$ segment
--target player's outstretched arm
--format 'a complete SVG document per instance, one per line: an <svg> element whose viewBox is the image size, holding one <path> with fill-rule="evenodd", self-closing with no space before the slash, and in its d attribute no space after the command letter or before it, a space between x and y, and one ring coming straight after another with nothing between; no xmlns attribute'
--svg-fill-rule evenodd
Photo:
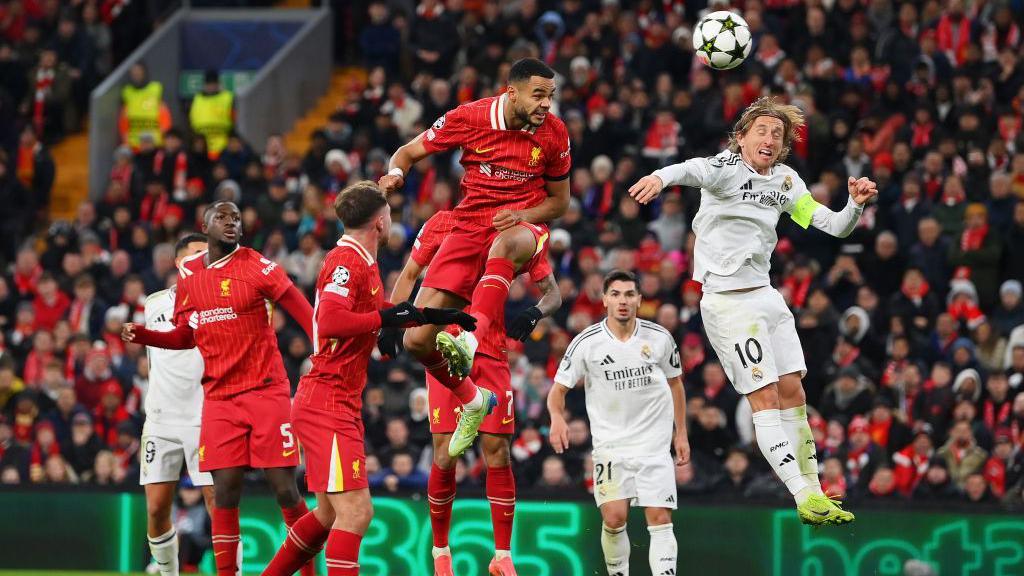
<svg viewBox="0 0 1024 576"><path fill-rule="evenodd" d="M176 326L173 330L165 332L150 330L142 326L130 322L123 325L120 338L125 342L153 346L158 348L179 350L195 348L194 333L191 327L186 324Z"/></svg>
<svg viewBox="0 0 1024 576"><path fill-rule="evenodd" d="M411 141L401 147L394 153L389 162L389 172L378 180L378 185L388 194L401 189L404 184L404 179L414 164L425 158L431 154L422 143L423 134L420 134Z"/></svg>
<svg viewBox="0 0 1024 576"><path fill-rule="evenodd" d="M686 419L686 408L685 391L683 386L681 377L668 378L668 382L672 395L673 400L675 432L673 438L673 447L676 453L676 466L682 466L688 463L690 459L690 448L688 442L688 437Z"/></svg>
<svg viewBox="0 0 1024 576"><path fill-rule="evenodd" d="M535 284L542 290L542 296L536 305L530 307L516 315L509 324L507 330L507 335L511 338L521 341L525 341L536 327L540 320L553 314L561 307L562 299L553 272Z"/></svg>
<svg viewBox="0 0 1024 576"><path fill-rule="evenodd" d="M556 382L550 388L547 399L547 406L550 416L551 424L549 434L549 440L555 452L560 454L564 452L569 446L567 425L564 417L565 403L565 398L569 390L567 387Z"/></svg>
<svg viewBox="0 0 1024 576"><path fill-rule="evenodd" d="M809 224L835 237L844 238L850 235L855 228L861 216L865 204L877 195L877 184L865 177L858 179L850 177L848 181L848 187L850 198L845 207L840 212L835 212L814 200L809 192L798 199L791 213L792 220L805 229Z"/></svg>
<svg viewBox="0 0 1024 576"><path fill-rule="evenodd" d="M718 170L720 175L725 165L721 162L714 164L708 158L693 158L684 162L664 167L641 179L628 189L630 196L642 204L646 204L655 199L662 192L665 187L677 185L700 188L706 188L717 180L714 170Z"/></svg>
<svg viewBox="0 0 1024 576"><path fill-rule="evenodd" d="M292 318L298 322L311 341L313 340L312 320L313 312L312 308L305 296L292 284L277 301L277 302Z"/></svg>

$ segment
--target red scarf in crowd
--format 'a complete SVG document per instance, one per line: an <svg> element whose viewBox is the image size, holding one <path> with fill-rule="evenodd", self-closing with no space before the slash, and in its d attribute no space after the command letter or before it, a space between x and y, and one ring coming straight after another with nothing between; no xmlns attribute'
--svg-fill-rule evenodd
<svg viewBox="0 0 1024 576"><path fill-rule="evenodd" d="M963 232L961 239L961 250L965 252L977 250L981 249L984 241L989 231L989 225L985 224L976 228L966 228Z"/></svg>
<svg viewBox="0 0 1024 576"><path fill-rule="evenodd" d="M936 30L936 36L938 47L943 51L952 55L955 65L959 66L964 63L970 43L971 22L964 16L954 22L950 15L945 15L940 18Z"/></svg>
<svg viewBox="0 0 1024 576"><path fill-rule="evenodd" d="M1006 474L1006 462L995 456L991 456L983 467L983 475L993 493L997 498L1001 498L1005 494Z"/></svg>
<svg viewBox="0 0 1024 576"><path fill-rule="evenodd" d="M173 181L172 190L185 190L187 179L187 154L183 151L179 151L176 156L173 171ZM163 150L159 150L154 156L153 173L158 176L161 175L167 153Z"/></svg>
<svg viewBox="0 0 1024 576"><path fill-rule="evenodd" d="M916 122L911 125L911 147L917 149L930 147L932 136L935 126L935 122L929 122L922 124Z"/></svg>
<svg viewBox="0 0 1024 576"><path fill-rule="evenodd" d="M987 428L990 430L995 430L997 425L1007 420L1011 412L1011 402L1005 401L998 405L989 398L983 405L983 418Z"/></svg>
<svg viewBox="0 0 1024 576"><path fill-rule="evenodd" d="M45 118L45 101L51 90L55 74L52 68L45 69L40 67L37 71L35 81L33 117L33 124L37 134L44 134Z"/></svg>

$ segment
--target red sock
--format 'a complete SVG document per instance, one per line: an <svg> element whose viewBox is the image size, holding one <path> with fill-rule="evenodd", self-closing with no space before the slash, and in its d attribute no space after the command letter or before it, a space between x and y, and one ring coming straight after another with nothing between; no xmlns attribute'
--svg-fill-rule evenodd
<svg viewBox="0 0 1024 576"><path fill-rule="evenodd" d="M263 576L292 576L296 571L301 569L303 576L315 576L315 568L311 561L322 549L329 533L329 529L324 527L312 512L308 512L296 520L289 522L288 514L296 508L282 510L289 525L289 530L285 541L263 572Z"/></svg>
<svg viewBox="0 0 1024 576"><path fill-rule="evenodd" d="M515 510L515 495L516 491L514 477L510 465L501 467L488 467L486 482L486 494L490 503L492 523L494 533L495 549L509 551Z"/></svg>
<svg viewBox="0 0 1024 576"><path fill-rule="evenodd" d="M215 563L218 576L235 576L237 568L237 553L240 540L239 515L239 508L222 508L214 506L211 522L212 541Z"/></svg>
<svg viewBox="0 0 1024 576"><path fill-rule="evenodd" d="M420 359L427 373L444 386L450 389L463 405L476 398L477 389L470 377L460 380L450 374L447 361L438 350L434 350Z"/></svg>
<svg viewBox="0 0 1024 576"><path fill-rule="evenodd" d="M448 546L453 501L456 493L455 467L445 470L433 463L429 476L427 489L429 510L433 536L433 546L440 548Z"/></svg>
<svg viewBox="0 0 1024 576"><path fill-rule="evenodd" d="M354 533L336 529L332 529L326 543L326 563L329 576L359 576L358 555L362 536Z"/></svg>
<svg viewBox="0 0 1024 576"><path fill-rule="evenodd" d="M472 295L472 301L469 313L477 319L477 328L476 333L484 335L494 332L504 336L504 311L511 283L515 276L516 267L512 261L504 258L489 258L486 263L484 272Z"/></svg>

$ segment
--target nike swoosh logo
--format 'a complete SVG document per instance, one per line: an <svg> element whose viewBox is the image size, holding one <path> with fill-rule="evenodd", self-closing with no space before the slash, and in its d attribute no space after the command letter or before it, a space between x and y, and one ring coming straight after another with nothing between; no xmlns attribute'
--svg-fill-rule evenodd
<svg viewBox="0 0 1024 576"><path fill-rule="evenodd" d="M489 147L491 148L476 148L475 147L474 152L478 154L483 154L494 150L496 148L492 147Z"/></svg>
<svg viewBox="0 0 1024 576"><path fill-rule="evenodd" d="M829 514L829 512L824 512L824 513L812 510L810 511L815 514L823 517L827 517Z"/></svg>
<svg viewBox="0 0 1024 576"><path fill-rule="evenodd" d="M514 516L514 512L512 513L506 512L505 511L504 516L508 517L509 516Z"/></svg>
<svg viewBox="0 0 1024 576"><path fill-rule="evenodd" d="M437 515L441 514L445 511L444 510L440 510L430 509L431 513Z"/></svg>
<svg viewBox="0 0 1024 576"><path fill-rule="evenodd" d="M221 554L226 553L226 551L221 551L219 552L215 552L215 556L219 556Z"/></svg>
<svg viewBox="0 0 1024 576"><path fill-rule="evenodd" d="M398 316L405 316L409 314L409 312L407 311L402 311L396 314Z"/></svg>
<svg viewBox="0 0 1024 576"><path fill-rule="evenodd" d="M171 563L169 562L164 562L156 561L156 564L163 566L168 565Z"/></svg>
<svg viewBox="0 0 1024 576"><path fill-rule="evenodd" d="M288 457L295 453L295 449L288 451L283 451L282 454L283 457Z"/></svg>
<svg viewBox="0 0 1024 576"><path fill-rule="evenodd" d="M502 420L502 424L506 424L511 423L514 419L514 417L510 417L512 418L503 418Z"/></svg>
<svg viewBox="0 0 1024 576"><path fill-rule="evenodd" d="M377 287L372 289L371 290L371 295L375 295L379 292L380 288L381 287Z"/></svg>

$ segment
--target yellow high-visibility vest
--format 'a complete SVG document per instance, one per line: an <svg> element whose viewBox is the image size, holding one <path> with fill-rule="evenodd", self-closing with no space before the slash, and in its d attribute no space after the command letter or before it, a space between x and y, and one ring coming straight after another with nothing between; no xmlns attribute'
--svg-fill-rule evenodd
<svg viewBox="0 0 1024 576"><path fill-rule="evenodd" d="M222 91L212 95L208 95L201 93L195 95L190 112L190 122L193 132L205 135L209 156L216 159L226 146L229 134L233 126L232 112L233 102L233 94L228 91Z"/></svg>
<svg viewBox="0 0 1024 576"><path fill-rule="evenodd" d="M122 95L128 127L127 139L132 148L138 148L141 135L150 134L157 146L162 145L162 135L159 124L160 110L162 103L162 83L155 81L151 81L140 89L129 84L122 89Z"/></svg>

